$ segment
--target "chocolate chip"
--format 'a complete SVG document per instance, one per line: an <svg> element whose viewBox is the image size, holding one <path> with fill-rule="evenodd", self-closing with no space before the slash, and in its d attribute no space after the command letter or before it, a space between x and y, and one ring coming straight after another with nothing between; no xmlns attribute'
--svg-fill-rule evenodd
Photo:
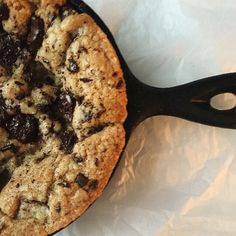
<svg viewBox="0 0 236 236"><path fill-rule="evenodd" d="M6 109L6 107L4 99L1 94L0 97L0 127L5 127L5 124L8 119L9 116L8 115L5 109Z"/></svg>
<svg viewBox="0 0 236 236"><path fill-rule="evenodd" d="M28 65L26 73L27 75L27 82L28 82L31 89L35 88L42 88L44 84L45 85L53 85L54 83L54 78L53 74L44 67L42 63L38 62L32 62Z"/></svg>
<svg viewBox="0 0 236 236"><path fill-rule="evenodd" d="M10 180L11 179L11 175L9 171L6 169L4 169L4 170L0 172L0 191L5 187Z"/></svg>
<svg viewBox="0 0 236 236"><path fill-rule="evenodd" d="M10 144L6 145L0 148L0 152L2 152L9 151L7 150L14 152L12 153L16 153L17 152L19 148L17 147L13 144Z"/></svg>
<svg viewBox="0 0 236 236"><path fill-rule="evenodd" d="M44 27L44 22L41 18L36 16L32 16L31 18L30 25L29 33L27 37L27 47L30 52L34 55L41 46L43 41L43 37L45 32Z"/></svg>
<svg viewBox="0 0 236 236"><path fill-rule="evenodd" d="M88 53L88 49L84 47L80 47L78 51L78 53Z"/></svg>
<svg viewBox="0 0 236 236"><path fill-rule="evenodd" d="M79 80L85 83L88 83L94 80L87 78L80 78Z"/></svg>
<svg viewBox="0 0 236 236"><path fill-rule="evenodd" d="M74 110L76 104L76 100L72 93L71 94L68 90L67 92L61 92L58 99L58 106L59 110L64 117L67 122L71 122Z"/></svg>
<svg viewBox="0 0 236 236"><path fill-rule="evenodd" d="M1 3L0 6L0 21L7 20L9 17L9 10L7 4L3 3Z"/></svg>
<svg viewBox="0 0 236 236"><path fill-rule="evenodd" d="M94 190L98 187L98 180L91 180L89 184L89 189Z"/></svg>
<svg viewBox="0 0 236 236"><path fill-rule="evenodd" d="M37 141L38 137L39 129L38 121L34 116L30 115L21 114L17 114L17 115L12 117L9 122L7 122L6 126L7 130L12 138L14 138L22 142L23 143L28 143Z"/></svg>
<svg viewBox="0 0 236 236"><path fill-rule="evenodd" d="M5 103L4 99L0 93L0 108L5 108Z"/></svg>
<svg viewBox="0 0 236 236"><path fill-rule="evenodd" d="M82 104L84 100L84 96L79 96L81 97L77 96L76 95L76 99L78 103L78 105L81 105Z"/></svg>
<svg viewBox="0 0 236 236"><path fill-rule="evenodd" d="M5 110L1 107L0 108L0 126L3 127L4 127L6 122L8 119L8 115Z"/></svg>
<svg viewBox="0 0 236 236"><path fill-rule="evenodd" d="M16 81L15 80L15 84L19 86L23 86L24 84L22 82Z"/></svg>
<svg viewBox="0 0 236 236"><path fill-rule="evenodd" d="M13 36L5 32L1 32L3 33L0 33L0 56L1 54L0 61L0 65L1 65L9 70L10 70L12 66L16 61L20 52L21 48L21 44L20 41Z"/></svg>
<svg viewBox="0 0 236 236"><path fill-rule="evenodd" d="M17 94L15 98L18 100L21 100L25 98L26 97L26 93L25 92L21 92L23 93L19 93L18 96Z"/></svg>
<svg viewBox="0 0 236 236"><path fill-rule="evenodd" d="M112 75L113 77L117 77L118 76L118 72L114 72Z"/></svg>
<svg viewBox="0 0 236 236"><path fill-rule="evenodd" d="M96 126L90 127L88 131L88 135L92 135L96 133L100 132L108 125L98 125Z"/></svg>
<svg viewBox="0 0 236 236"><path fill-rule="evenodd" d="M95 160L95 166L99 167L97 166L99 166L99 161L97 157Z"/></svg>
<svg viewBox="0 0 236 236"><path fill-rule="evenodd" d="M84 174L81 173L80 172L76 178L76 183L82 188L86 186L88 184L89 180Z"/></svg>
<svg viewBox="0 0 236 236"><path fill-rule="evenodd" d="M81 163L85 161L84 158L83 158L79 156L73 155L73 157L72 157L76 164L77 163Z"/></svg>
<svg viewBox="0 0 236 236"><path fill-rule="evenodd" d="M75 133L73 132L75 131L67 131L69 130L62 132L62 133L60 137L62 142L61 145L61 149L65 151L65 153L69 154L70 153L73 151L74 146L78 139Z"/></svg>
<svg viewBox="0 0 236 236"><path fill-rule="evenodd" d="M28 107L32 107L34 103L31 101L28 102Z"/></svg>
<svg viewBox="0 0 236 236"><path fill-rule="evenodd" d="M44 155L36 159L35 158L35 163L38 164L42 162L47 156L45 153Z"/></svg>
<svg viewBox="0 0 236 236"><path fill-rule="evenodd" d="M68 68L67 66L68 71L73 72L71 73L75 73L79 71L79 68L75 60L71 58L71 59L68 60Z"/></svg>
<svg viewBox="0 0 236 236"><path fill-rule="evenodd" d="M116 87L116 89L120 89L121 88L123 84L123 80L120 79L117 84Z"/></svg>

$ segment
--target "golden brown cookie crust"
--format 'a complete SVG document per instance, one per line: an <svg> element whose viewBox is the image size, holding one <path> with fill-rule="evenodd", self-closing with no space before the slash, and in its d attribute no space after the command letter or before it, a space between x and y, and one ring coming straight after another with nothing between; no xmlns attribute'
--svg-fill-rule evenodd
<svg viewBox="0 0 236 236"><path fill-rule="evenodd" d="M40 17L44 22L45 35L41 45L34 56L36 61L46 68L53 76L53 81L34 81L34 83L43 83L39 86L32 86L32 81L28 77L26 64L21 59L16 61L9 74L9 68L0 67L0 112L2 108L13 121L26 118L31 122L37 121L39 135L31 143L27 138L19 137L17 133L12 135L12 126L1 124L1 112L0 116L0 177L9 178L4 185L0 186L0 235L29 235L45 235L50 234L66 226L77 218L100 196L108 182L114 168L125 145L125 133L123 125L127 115L126 107L127 103L126 87L118 57L107 37L88 14L81 14L65 8L60 11L59 6L66 4L64 0L53 1L49 0L34 1L24 0L4 0L10 10L9 18L3 21L4 30L17 36L27 33L26 25L30 22L31 17ZM17 11L17 5L21 5L21 11ZM21 14L16 21L14 15ZM59 15L62 10L64 16ZM1 103L4 99L4 107Z"/></svg>

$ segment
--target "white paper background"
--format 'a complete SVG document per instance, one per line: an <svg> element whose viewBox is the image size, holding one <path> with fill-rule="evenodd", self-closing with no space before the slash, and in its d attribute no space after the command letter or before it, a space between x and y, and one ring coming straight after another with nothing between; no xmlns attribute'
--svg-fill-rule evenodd
<svg viewBox="0 0 236 236"><path fill-rule="evenodd" d="M141 124L133 134L112 180L103 195L82 217L69 227L57 235L61 236L186 236L229 236L236 236L236 131L209 127L170 117L156 117L148 120ZM161 87L173 86L216 74L234 71L236 67L236 0L92 0L86 0L104 20L111 29L124 56L135 75L146 83Z"/></svg>

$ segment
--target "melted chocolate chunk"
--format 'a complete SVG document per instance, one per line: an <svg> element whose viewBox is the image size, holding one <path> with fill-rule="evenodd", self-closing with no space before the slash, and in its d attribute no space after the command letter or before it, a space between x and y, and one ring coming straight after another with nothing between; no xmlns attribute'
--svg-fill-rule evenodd
<svg viewBox="0 0 236 236"><path fill-rule="evenodd" d="M76 104L76 100L72 93L71 94L68 90L67 92L64 92L60 93L58 101L58 106L59 110L64 117L67 122L71 122L74 110Z"/></svg>
<svg viewBox="0 0 236 236"><path fill-rule="evenodd" d="M57 99L53 101L49 101L51 102L48 104L43 105L39 105L37 106L38 110L49 115L50 117L51 118L60 122L64 128L67 126L67 123L70 123L72 120L73 115L75 106L76 104L76 99L73 95L73 94L68 91L66 93L65 91L59 93Z"/></svg>
<svg viewBox="0 0 236 236"><path fill-rule="evenodd" d="M88 131L88 135L92 135L96 133L100 132L106 127L108 126L106 125L96 125L98 126L90 127Z"/></svg>
<svg viewBox="0 0 236 236"><path fill-rule="evenodd" d="M9 10L7 4L3 3L1 3L0 6L0 21L7 20L9 17Z"/></svg>
<svg viewBox="0 0 236 236"><path fill-rule="evenodd" d="M20 53L21 49L21 42L13 36L5 32L1 32L0 35L0 56L1 54L0 61L0 65L1 65L9 70L16 61Z"/></svg>
<svg viewBox="0 0 236 236"><path fill-rule="evenodd" d="M22 100L27 96L25 92L21 92L23 93L19 93L15 98L18 100Z"/></svg>
<svg viewBox="0 0 236 236"><path fill-rule="evenodd" d="M4 152L10 150L8 151L13 151L11 152L16 153L17 152L19 148L17 147L13 144L9 144L0 148L0 152Z"/></svg>
<svg viewBox="0 0 236 236"><path fill-rule="evenodd" d="M88 53L88 49L84 47L80 47L78 51L78 53L86 53L87 54Z"/></svg>
<svg viewBox="0 0 236 236"><path fill-rule="evenodd" d="M15 84L19 86L23 86L24 84L18 81L15 81Z"/></svg>
<svg viewBox="0 0 236 236"><path fill-rule="evenodd" d="M29 85L31 89L36 87L37 88L42 88L44 84L45 85L53 85L54 83L54 78L53 74L46 69L41 62L31 62L27 69L27 78Z"/></svg>
<svg viewBox="0 0 236 236"><path fill-rule="evenodd" d="M0 108L0 125L1 127L4 126L7 119L7 113L5 112L6 111Z"/></svg>
<svg viewBox="0 0 236 236"><path fill-rule="evenodd" d="M6 169L4 169L4 170L0 172L0 191L5 187L10 180L11 179L11 175L9 171Z"/></svg>
<svg viewBox="0 0 236 236"><path fill-rule="evenodd" d="M88 183L89 181L88 177L87 177L83 174L81 173L80 172L76 178L76 182L81 188L85 187Z"/></svg>
<svg viewBox="0 0 236 236"><path fill-rule="evenodd" d="M36 16L32 16L31 18L30 25L29 33L27 39L27 47L30 52L30 53L34 55L41 46L42 44L45 31L44 28L44 22L41 18Z"/></svg>
<svg viewBox="0 0 236 236"><path fill-rule="evenodd" d="M98 187L98 182L99 184L98 180L91 180L89 184L89 189L94 190Z"/></svg>
<svg viewBox="0 0 236 236"><path fill-rule="evenodd" d="M37 141L38 137L39 129L38 120L33 116L31 115L19 114L11 118L10 122L7 122L6 127L12 139L13 138L14 138L22 142L23 143L29 143Z"/></svg>
<svg viewBox="0 0 236 236"><path fill-rule="evenodd" d="M80 78L80 81L85 82L83 83L88 83L94 81L92 79L86 78Z"/></svg>
<svg viewBox="0 0 236 236"><path fill-rule="evenodd" d="M35 163L38 164L40 163L48 157L46 154L43 154L42 156L36 159L35 158Z"/></svg>
<svg viewBox="0 0 236 236"><path fill-rule="evenodd" d="M1 94L0 97L0 108L5 108L5 102L3 97L2 96Z"/></svg>
<svg viewBox="0 0 236 236"><path fill-rule="evenodd" d="M123 85L123 80L120 79L117 84L116 87L116 89L120 89Z"/></svg>
<svg viewBox="0 0 236 236"><path fill-rule="evenodd" d="M85 159L79 156L74 155L72 158L73 158L74 162L78 164L84 162L85 160Z"/></svg>
<svg viewBox="0 0 236 236"><path fill-rule="evenodd" d="M68 68L67 66L68 71L73 72L71 73L75 73L79 71L79 68L75 60L71 58L72 59L67 60L69 61Z"/></svg>
<svg viewBox="0 0 236 236"><path fill-rule="evenodd" d="M0 94L0 127L4 127L4 126L6 122L7 119L8 121L8 115L6 111L5 112L6 107L5 106L5 102L2 96Z"/></svg>
<svg viewBox="0 0 236 236"><path fill-rule="evenodd" d="M74 146L78 139L75 133L73 132L75 131L70 131L66 130L68 131L62 132L61 137L61 141L62 141L61 145L61 149L62 149L66 152L64 153L70 154L73 150Z"/></svg>

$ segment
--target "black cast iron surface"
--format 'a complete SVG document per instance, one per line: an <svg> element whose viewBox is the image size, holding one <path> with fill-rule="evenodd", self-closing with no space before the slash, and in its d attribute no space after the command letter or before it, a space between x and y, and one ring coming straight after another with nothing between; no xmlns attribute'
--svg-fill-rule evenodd
<svg viewBox="0 0 236 236"><path fill-rule="evenodd" d="M158 88L146 85L139 80L132 74L119 50L111 33L108 28L101 19L90 7L80 0L70 0L69 4L80 13L85 13L89 14L106 34L115 49L120 61L127 87L128 103L128 117L125 124L126 134L126 143L133 129L141 122L148 118L153 116L164 115L173 116L208 125L218 127L236 129L236 108L228 110L222 111L217 110L211 107L210 102L211 98L222 93L231 93L236 94L236 73L225 74L214 76L183 85L170 88Z"/></svg>

